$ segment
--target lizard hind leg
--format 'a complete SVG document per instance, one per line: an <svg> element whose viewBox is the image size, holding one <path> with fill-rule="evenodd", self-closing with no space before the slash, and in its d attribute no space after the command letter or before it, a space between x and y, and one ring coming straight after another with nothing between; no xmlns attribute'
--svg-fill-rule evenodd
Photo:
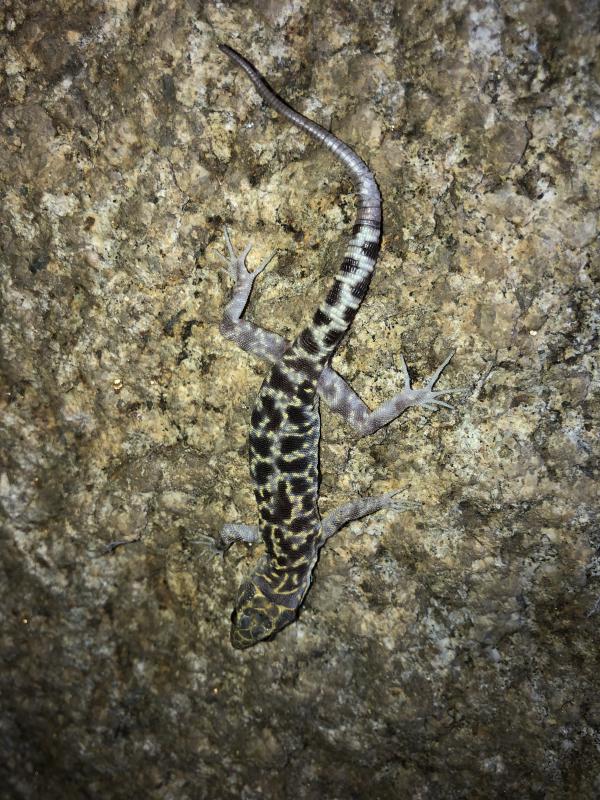
<svg viewBox="0 0 600 800"><path fill-rule="evenodd" d="M260 540L259 530L257 525L249 525L238 523L228 523L223 526L218 541L215 541L211 536L201 533L197 534L197 538L191 541L192 544L197 544L207 549L212 557L219 556L223 558L228 549L237 541L243 541L249 543L254 543Z"/></svg>
<svg viewBox="0 0 600 800"><path fill-rule="evenodd" d="M400 500L401 490L394 490L382 495L356 499L342 505L324 517L321 524L320 547L342 527L349 522L371 514L383 509L390 508L397 511L411 510L420 508L421 504L415 501Z"/></svg>
<svg viewBox="0 0 600 800"><path fill-rule="evenodd" d="M221 531L220 538L222 546L226 551L234 542L241 541L254 544L260 540L260 533L257 525L250 525L239 523L230 523L224 525Z"/></svg>

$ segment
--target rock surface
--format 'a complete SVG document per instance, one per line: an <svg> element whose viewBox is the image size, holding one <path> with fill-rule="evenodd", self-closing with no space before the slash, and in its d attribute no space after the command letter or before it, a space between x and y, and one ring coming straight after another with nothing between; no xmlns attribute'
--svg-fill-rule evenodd
<svg viewBox="0 0 600 800"><path fill-rule="evenodd" d="M600 796L598 437L598 80L597 4L582 1L370 3L255 2L7 0L0 9L0 78L2 502L0 793L3 798L137 798L249 800L591 798ZM401 487L423 507L411 513L384 512L346 527L324 549L301 618L270 643L236 653L227 639L236 586L252 565L259 549L236 545L224 559L212 558L202 536L216 537L223 523L256 518L246 461L248 419L265 367L218 336L218 322L230 288L218 261L226 223L238 248L254 241L251 266L276 249L278 255L257 282L248 318L291 337L325 293L354 214L352 187L329 155L262 106L250 85L217 49L222 40L246 55L289 102L345 139L373 168L385 199L383 253L368 298L334 364L372 406L401 387L399 353L405 355L417 384L453 349L457 351L439 386L467 386L454 411L414 410L369 439L360 440L323 408L322 512L352 497Z"/></svg>

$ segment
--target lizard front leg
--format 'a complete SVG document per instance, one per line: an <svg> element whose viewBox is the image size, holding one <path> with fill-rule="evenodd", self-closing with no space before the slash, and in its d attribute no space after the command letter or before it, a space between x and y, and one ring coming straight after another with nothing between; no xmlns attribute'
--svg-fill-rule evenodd
<svg viewBox="0 0 600 800"><path fill-rule="evenodd" d="M252 245L248 244L241 254L236 253L232 245L227 229L225 229L225 239L228 255L217 253L226 262L228 274L236 281L232 296L225 309L219 329L222 335L236 343L239 347L272 363L280 359L288 345L284 338L274 333L265 330L243 319L243 314L256 278L273 258L274 254L266 258L254 272L249 272L246 265L246 260Z"/></svg>
<svg viewBox="0 0 600 800"><path fill-rule="evenodd" d="M451 353L429 378L422 389L413 389L405 360L401 356L404 381L404 387L402 391L372 411L366 405L341 376L330 367L326 367L319 379L318 392L330 408L337 413L362 436L370 435L401 415L410 406L421 406L431 409L437 406L452 409L451 405L439 399L441 395L464 392L465 388L441 390L434 390L434 386L453 355Z"/></svg>

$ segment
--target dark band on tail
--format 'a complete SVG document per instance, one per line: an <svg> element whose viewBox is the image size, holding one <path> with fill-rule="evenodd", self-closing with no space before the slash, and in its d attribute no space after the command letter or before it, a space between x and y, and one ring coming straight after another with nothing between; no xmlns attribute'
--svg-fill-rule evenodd
<svg viewBox="0 0 600 800"><path fill-rule="evenodd" d="M311 323L298 335L285 355L285 359L292 358L304 360L315 366L310 371L319 373L330 359L343 336L350 326L367 291L379 252L381 235L381 196L373 175L367 166L350 147L319 125L291 108L274 93L256 69L238 53L227 45L219 45L220 49L230 57L247 75L266 104L323 145L342 163L352 178L358 197L357 217L352 232L340 269L325 299L316 312Z"/></svg>

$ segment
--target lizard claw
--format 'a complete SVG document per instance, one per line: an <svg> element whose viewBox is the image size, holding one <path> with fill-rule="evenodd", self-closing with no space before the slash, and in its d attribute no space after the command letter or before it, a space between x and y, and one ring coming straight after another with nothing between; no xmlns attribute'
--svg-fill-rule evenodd
<svg viewBox="0 0 600 800"><path fill-rule="evenodd" d="M451 389L434 390L433 388L437 381L455 353L453 350L448 356L429 378L421 389L413 389L405 360L401 354L401 363L404 379L404 395L410 398L410 405L415 406L422 406L429 410L433 410L437 407L443 407L454 411L455 407L448 403L439 399L439 396L456 393L461 393L467 391L466 387L455 388Z"/></svg>
<svg viewBox="0 0 600 800"><path fill-rule="evenodd" d="M227 226L224 230L225 241L227 249L227 255L217 251L217 255L224 261L226 266L222 267L237 284L252 283L257 276L262 272L275 255L274 253L264 259L261 263L254 271L250 272L247 267L246 262L247 257L252 247L252 243L249 243L242 252L236 253L231 241Z"/></svg>
<svg viewBox="0 0 600 800"><path fill-rule="evenodd" d="M387 507L395 511L401 512L402 511L417 510L421 508L423 504L419 501L409 500L402 500L400 496L405 492L404 488L390 491L386 494L387 502Z"/></svg>
<svg viewBox="0 0 600 800"><path fill-rule="evenodd" d="M223 559L225 554L226 548L220 547L211 536L199 533L201 534L197 534L199 538L190 541L189 544L197 544L209 551L211 557L219 557Z"/></svg>

